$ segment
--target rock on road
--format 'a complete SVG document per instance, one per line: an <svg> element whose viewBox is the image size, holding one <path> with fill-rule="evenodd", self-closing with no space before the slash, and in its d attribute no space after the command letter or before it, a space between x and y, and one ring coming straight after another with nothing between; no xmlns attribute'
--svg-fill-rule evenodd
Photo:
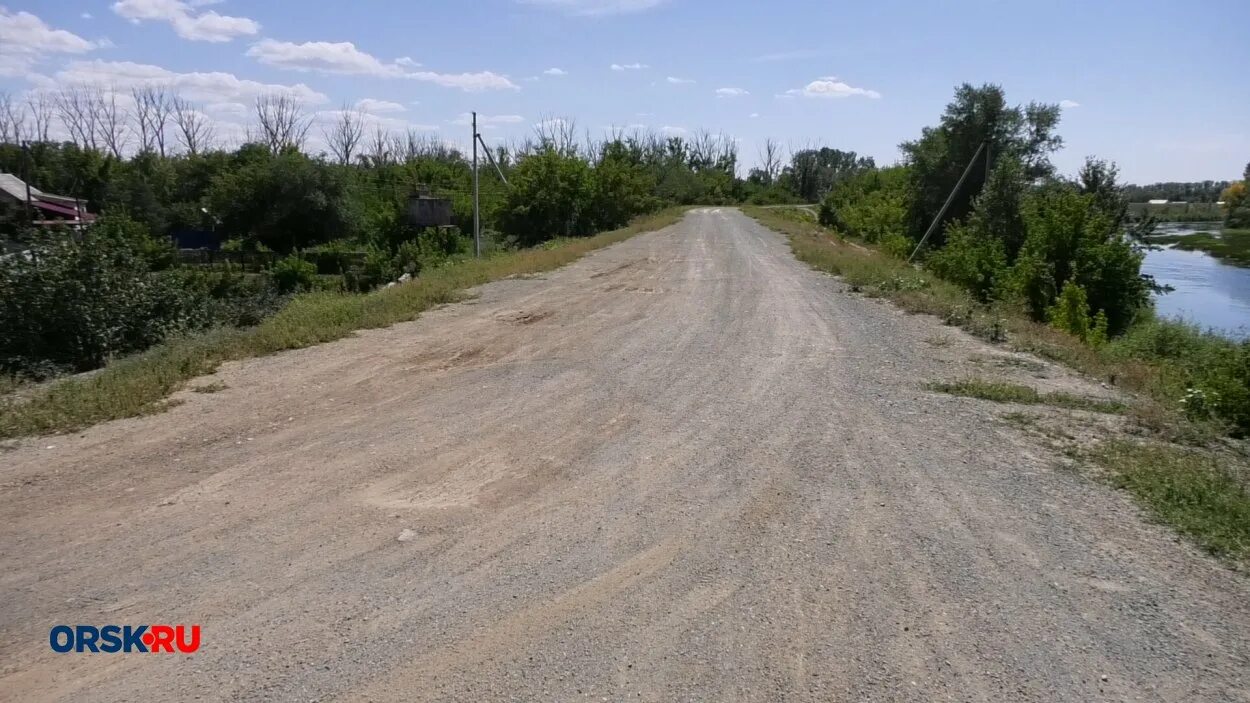
<svg viewBox="0 0 1250 703"><path fill-rule="evenodd" d="M927 318L905 315L795 261L783 239L732 209L705 208L664 230L635 237L548 275L489 283L474 299L429 312L418 320L335 343L227 365L209 380L226 384L221 393L179 393L182 404L162 414L101 425L76 435L24 440L0 455L0 700L157 700L895 700L928 701L1250 700L1250 590L1246 580L1143 517L1126 496L1059 466L1053 452L999 418L1009 407L926 392L924 382L980 372L1011 355ZM57 624L199 623L204 642L194 655L53 654L48 629ZM1049 365L1036 384L1083 389L1085 382Z"/></svg>

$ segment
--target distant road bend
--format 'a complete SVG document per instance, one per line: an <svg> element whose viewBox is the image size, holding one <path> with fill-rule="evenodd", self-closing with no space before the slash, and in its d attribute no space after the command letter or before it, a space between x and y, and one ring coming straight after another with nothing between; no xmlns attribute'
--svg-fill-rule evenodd
<svg viewBox="0 0 1250 703"><path fill-rule="evenodd" d="M263 700L297 701L532 700L1250 701L1250 590L1246 580L1140 516L1127 497L1060 467L1049 449L1000 419L1004 406L928 393L923 383L978 373L1020 373L1009 352L847 291L844 285L795 261L782 238L730 208L703 208L672 227L633 238L548 275L487 284L475 299L340 342L228 365L211 379L227 386L221 393L180 393L182 404L162 414L102 425L77 435L29 440L0 455L0 700ZM48 649L48 630L56 623L199 623L204 628L202 650L190 656L58 655ZM1078 390L1086 382L1047 364L1038 383Z"/></svg>

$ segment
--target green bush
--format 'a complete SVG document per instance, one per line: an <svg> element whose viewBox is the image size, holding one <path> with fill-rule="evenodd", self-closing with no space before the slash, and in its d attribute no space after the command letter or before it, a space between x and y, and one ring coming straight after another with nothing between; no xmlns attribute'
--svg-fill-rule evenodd
<svg viewBox="0 0 1250 703"><path fill-rule="evenodd" d="M881 169L870 169L845 178L837 183L821 203L819 218L822 225L833 227L846 234L858 237L870 242L883 242L888 238L902 235L906 225L907 205L908 168L898 166Z"/></svg>
<svg viewBox="0 0 1250 703"><path fill-rule="evenodd" d="M524 246L530 246L555 237L581 236L590 233L592 223L588 210L592 185L590 169L586 162L575 155L566 154L552 147L548 147L520 159L514 169L500 224L503 231Z"/></svg>
<svg viewBox="0 0 1250 703"><path fill-rule="evenodd" d="M269 272L272 281L277 290L282 293L290 293L313 290L317 284L317 266L304 259L298 254L293 254L276 262Z"/></svg>
<svg viewBox="0 0 1250 703"><path fill-rule="evenodd" d="M27 251L0 258L0 370L40 378L66 371L83 371L97 368L113 357L151 347L172 334L209 325L212 313L205 294L193 287L182 286L179 277L153 272L142 248L112 234L97 237L92 230L80 241L70 237L51 237L31 246Z"/></svg>

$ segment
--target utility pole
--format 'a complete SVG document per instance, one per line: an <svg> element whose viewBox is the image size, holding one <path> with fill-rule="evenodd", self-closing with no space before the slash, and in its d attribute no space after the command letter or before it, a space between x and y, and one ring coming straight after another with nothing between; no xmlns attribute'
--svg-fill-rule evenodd
<svg viewBox="0 0 1250 703"><path fill-rule="evenodd" d="M478 143L477 119L476 112L472 112L473 148L473 220L475 251L475 256L480 258L481 254L480 227L479 196Z"/></svg>
<svg viewBox="0 0 1250 703"><path fill-rule="evenodd" d="M32 199L30 181L30 149L28 140L22 143L23 159L23 180L25 185L26 197L25 206L28 226L34 228L34 218L32 210Z"/></svg>

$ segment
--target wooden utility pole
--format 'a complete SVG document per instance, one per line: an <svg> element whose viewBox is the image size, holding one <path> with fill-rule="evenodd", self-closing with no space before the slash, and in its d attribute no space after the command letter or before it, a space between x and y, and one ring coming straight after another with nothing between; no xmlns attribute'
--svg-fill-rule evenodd
<svg viewBox="0 0 1250 703"><path fill-rule="evenodd" d="M33 227L34 219L32 208L32 199L30 181L30 154L29 141L22 142L23 160L23 180L25 187L26 195L25 206L28 226Z"/></svg>
<svg viewBox="0 0 1250 703"><path fill-rule="evenodd" d="M475 252L476 258L481 256L479 197L478 143L477 119L476 112L472 112L473 172L473 221Z"/></svg>

